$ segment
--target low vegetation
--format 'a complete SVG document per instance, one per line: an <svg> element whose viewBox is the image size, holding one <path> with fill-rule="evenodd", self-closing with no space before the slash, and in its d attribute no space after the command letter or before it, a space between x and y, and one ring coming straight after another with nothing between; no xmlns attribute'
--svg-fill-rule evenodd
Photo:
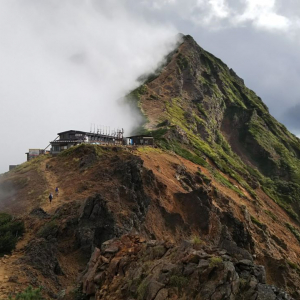
<svg viewBox="0 0 300 300"><path fill-rule="evenodd" d="M57 235L58 229L58 225L56 220L51 220L51 221L46 223L37 233L37 236L40 237L47 238L49 236L55 237Z"/></svg>
<svg viewBox="0 0 300 300"><path fill-rule="evenodd" d="M300 269L299 265L288 260L287 261L286 260L287 264L299 274L300 274Z"/></svg>
<svg viewBox="0 0 300 300"><path fill-rule="evenodd" d="M174 275L170 277L170 285L174 287L176 287L180 289L181 289L187 285L188 283L188 278L183 276L178 275Z"/></svg>
<svg viewBox="0 0 300 300"><path fill-rule="evenodd" d="M22 174L27 172L31 170L37 170L41 163L42 162L48 158L49 158L49 155L40 155L35 158L30 160L30 161L25 162L19 165L10 172L19 174L18 173Z"/></svg>
<svg viewBox="0 0 300 300"><path fill-rule="evenodd" d="M26 290L20 293L19 293L14 297L10 296L9 299L10 300L42 300L46 299L42 296L42 287L34 289L32 286L30 286L26 288Z"/></svg>
<svg viewBox="0 0 300 300"><path fill-rule="evenodd" d="M25 230L23 221L15 219L10 215L5 213L0 213L0 256L5 254L9 254L15 247L18 240L23 234Z"/></svg>
<svg viewBox="0 0 300 300"><path fill-rule="evenodd" d="M213 256L215 257L211 257L209 260L209 266L210 268L219 267L222 263L223 262L222 258L218 256Z"/></svg>
<svg viewBox="0 0 300 300"><path fill-rule="evenodd" d="M285 224L288 229L292 232L300 244L300 233L298 229L291 224L289 223L287 223Z"/></svg>
<svg viewBox="0 0 300 300"><path fill-rule="evenodd" d="M272 220L277 221L278 219L276 215L272 212L268 210L265 210L265 212Z"/></svg>
<svg viewBox="0 0 300 300"><path fill-rule="evenodd" d="M266 226L253 216L251 214L251 221L257 226L262 229Z"/></svg>
<svg viewBox="0 0 300 300"><path fill-rule="evenodd" d="M138 295L137 299L139 300L143 300L146 293L147 287L148 285L146 279L142 281L138 287L137 292L137 297Z"/></svg>
<svg viewBox="0 0 300 300"><path fill-rule="evenodd" d="M194 235L194 236L191 237L191 243L194 245L199 245L203 244L203 242L199 237Z"/></svg>
<svg viewBox="0 0 300 300"><path fill-rule="evenodd" d="M88 144L80 144L75 146L74 146L59 153L58 157L70 157L75 155L76 153L76 157L73 157L73 161L76 162L78 162L78 158L92 153L98 156L101 156L103 153L103 147L102 147L98 145Z"/></svg>

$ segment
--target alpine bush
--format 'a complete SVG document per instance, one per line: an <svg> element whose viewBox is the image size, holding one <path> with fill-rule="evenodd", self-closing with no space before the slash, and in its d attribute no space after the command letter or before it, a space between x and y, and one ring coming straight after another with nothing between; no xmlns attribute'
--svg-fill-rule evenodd
<svg viewBox="0 0 300 300"><path fill-rule="evenodd" d="M4 213L0 213L0 256L10 253L14 249L19 237L23 235L24 231L24 225L23 221L18 220L14 219L11 215Z"/></svg>
<svg viewBox="0 0 300 300"><path fill-rule="evenodd" d="M14 298L10 297L9 296L9 300L41 300L45 299L42 296L41 292L42 288L41 287L36 289L35 289L31 286L30 286L26 288L25 291L22 292L17 294Z"/></svg>

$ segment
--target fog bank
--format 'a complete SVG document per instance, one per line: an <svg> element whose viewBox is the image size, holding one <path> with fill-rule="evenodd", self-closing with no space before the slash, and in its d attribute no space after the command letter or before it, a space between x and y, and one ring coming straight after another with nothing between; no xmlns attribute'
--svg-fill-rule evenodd
<svg viewBox="0 0 300 300"><path fill-rule="evenodd" d="M45 148L58 132L72 129L89 131L91 123L112 128L123 127L127 135L136 122L136 117L125 107L119 105L119 99L138 85L137 78L144 73L153 71L164 56L174 48L176 31L173 27L145 20L137 14L133 14L118 1L107 0L97 1L75 1L71 0L57 1L52 0L44 1L35 0L21 1L0 1L0 102L1 106L0 113L1 146L0 173L8 170L8 165L20 163L25 160L25 152L30 148Z"/></svg>

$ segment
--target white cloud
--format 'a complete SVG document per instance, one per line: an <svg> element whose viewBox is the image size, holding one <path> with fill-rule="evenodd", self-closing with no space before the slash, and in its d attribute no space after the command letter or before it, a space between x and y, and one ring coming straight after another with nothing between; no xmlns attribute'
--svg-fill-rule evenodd
<svg viewBox="0 0 300 300"><path fill-rule="evenodd" d="M45 148L49 141L55 138L57 132L72 129L89 130L91 123L113 127L124 127L127 135L137 121L135 116L125 107L119 105L118 99L123 96L138 85L137 78L145 72L151 72L168 52L174 47L176 31L172 27L147 22L138 15L133 14L117 1L110 0L96 1L51 0L47 1L31 0L25 1L12 0L0 2L0 106L0 130L1 134L0 147L5 150L1 152L0 173L8 169L8 165L22 162L25 158L24 153L30 148Z"/></svg>
<svg viewBox="0 0 300 300"><path fill-rule="evenodd" d="M212 15L214 15L216 17L221 19L229 17L230 13L229 9L225 0L210 0L209 3L211 7Z"/></svg>
<svg viewBox="0 0 300 300"><path fill-rule="evenodd" d="M142 6L159 11L167 15L168 11L175 19L175 16L201 27L205 27L210 30L232 27L240 27L250 23L255 28L265 30L281 31L286 32L294 28L299 29L299 17L294 15L292 11L286 11L282 13L278 10L279 4L279 0L187 0L183 1L179 0L165 0L159 1L155 0L151 1L142 1Z"/></svg>
<svg viewBox="0 0 300 300"><path fill-rule="evenodd" d="M253 25L259 28L270 30L278 30L287 31L289 28L291 23L288 18L280 14L276 11L275 0L244 0L245 4L245 8L243 13L239 16L235 16L233 23L237 22L238 23L242 23L248 21L252 21Z"/></svg>
<svg viewBox="0 0 300 300"><path fill-rule="evenodd" d="M289 47L294 47L300 26L299 16L300 10L300 3L290 0L129 0L122 1L114 0L66 0L62 1L52 0L43 1L37 0L2 0L0 4L0 106L1 149L5 149L0 162L0 173L7 169L7 165L20 162L26 157L22 154L30 147L42 147L60 131L73 128L88 129L90 123L115 127L126 127L128 133L135 121L133 116L115 101L137 85L136 79L140 74L151 70L172 47L173 36L178 32L193 33L197 41L214 53L244 72L241 76L245 76L254 63L245 62L246 53L253 61L257 61L258 51L273 52L275 46L278 51L269 65L269 74L276 74L273 61L278 62L282 56L288 57L287 53L281 53L282 44L290 54ZM263 76L254 75L252 81L257 83L252 88L262 90ZM278 41L274 47L266 45L264 38L271 36ZM282 75L288 83L292 79L296 82L299 75ZM271 83L264 88L279 91L278 84ZM295 86L287 95L291 98L299 94ZM290 61L292 67L297 60L298 47ZM240 62L236 63L238 47L242 49ZM289 73L292 68L282 63ZM223 33L220 29L226 29L226 37ZM255 34L261 30L264 36ZM269 35L271 31L279 34Z"/></svg>

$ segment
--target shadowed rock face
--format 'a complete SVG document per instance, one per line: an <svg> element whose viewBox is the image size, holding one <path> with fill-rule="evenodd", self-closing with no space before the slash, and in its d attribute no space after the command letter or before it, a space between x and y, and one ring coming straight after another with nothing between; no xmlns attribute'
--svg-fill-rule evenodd
<svg viewBox="0 0 300 300"><path fill-rule="evenodd" d="M88 248L95 246L100 247L103 242L116 236L115 227L115 223L114 218L112 214L108 209L106 201L98 194L93 197L89 197L86 201L84 206L82 215L80 216L79 223L79 228L77 236L79 245L79 247Z"/></svg>
<svg viewBox="0 0 300 300"><path fill-rule="evenodd" d="M206 189L201 188L188 194L179 194L175 195L178 202L181 207L181 209L184 213L186 223L196 228L196 229L204 234L206 234L209 232L210 218L212 207L211 199Z"/></svg>
<svg viewBox="0 0 300 300"><path fill-rule="evenodd" d="M129 201L137 205L135 207L135 212L137 216L140 220L143 220L147 211L150 201L149 196L145 192L144 186L146 185L153 189L156 189L153 173L144 169L143 166L143 161L139 158L135 157L128 161L118 163L114 171L115 176L119 177L124 189L123 193L126 194ZM145 182L144 184L143 177L145 177Z"/></svg>
<svg viewBox="0 0 300 300"><path fill-rule="evenodd" d="M253 241L250 233L245 228L243 223L236 218L234 216L231 212L224 212L221 217L221 223L225 225L229 230L231 233L232 239L236 244L238 247L246 249L249 251L253 251L254 242ZM225 237L225 234L221 236Z"/></svg>

